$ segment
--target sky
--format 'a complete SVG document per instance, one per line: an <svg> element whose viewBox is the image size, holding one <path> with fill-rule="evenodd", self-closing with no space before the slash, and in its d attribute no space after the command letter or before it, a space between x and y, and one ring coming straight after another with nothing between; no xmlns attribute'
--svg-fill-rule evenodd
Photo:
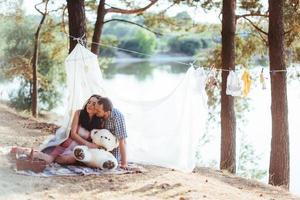
<svg viewBox="0 0 300 200"><path fill-rule="evenodd" d="M195 22L206 23L221 23L221 19L219 17L220 11L216 10L208 11L204 11L201 7L197 8L185 6L186 5L180 4L181 5L176 4L169 9L168 10L167 14L170 16L174 16L178 13L180 12L187 11L190 15L195 21ZM172 4L166 0L159 0L159 2L155 5L148 9L149 12L158 12L167 8ZM34 5L42 1L40 0L33 0L29 1L27 0L24 6L24 8L28 14L40 14L35 10ZM120 8L125 8L123 3L122 5L122 1L118 0L107 0L106 3L112 6ZM65 0L59 0L55 1L54 7L57 7L62 5L63 4L67 4ZM149 1L141 0L135 0L140 7L147 5ZM261 0L261 1L265 8L267 8L268 2L267 0ZM43 9L43 6L40 8Z"/></svg>
<svg viewBox="0 0 300 200"><path fill-rule="evenodd" d="M217 13L213 11L208 12L204 12L203 9L199 8L189 8L188 6L182 5L175 5L169 9L167 13L168 15L173 16L180 12L187 11L196 22L207 23L221 23L219 18L218 17L219 14L215 14ZM40 0L32 0L30 1L26 1L26 2L23 6L26 11L27 14L40 14L35 10L34 5L42 1ZM171 3L166 1L159 1L158 5L152 7L147 11L154 12L158 12L167 8L171 5ZM112 6L122 8L126 8L117 0L107 0L107 3ZM61 1L56 1L54 7L61 6L61 5L66 3L66 1L60 0ZM138 4L142 7L148 4L147 1L140 1L142 2ZM43 5L41 5L40 9L43 10Z"/></svg>

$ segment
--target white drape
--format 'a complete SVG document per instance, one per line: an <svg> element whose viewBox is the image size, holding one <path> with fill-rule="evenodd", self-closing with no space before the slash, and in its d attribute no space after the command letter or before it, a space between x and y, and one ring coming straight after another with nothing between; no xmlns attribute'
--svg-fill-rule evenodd
<svg viewBox="0 0 300 200"><path fill-rule="evenodd" d="M174 85L174 90L169 94L159 99L150 101L136 101L118 97L118 95L107 89L107 83L103 80L96 55L95 55L79 44L77 45L67 58L65 62L67 77L67 85L68 99L66 107L66 112L63 125L61 129L57 131L56 138L66 138L70 129L71 120L75 110L80 109L88 98L93 94L99 94L102 96L106 96L111 99L115 107L117 108L124 114L126 123L128 136L127 141L127 152L128 160L139 163L156 165L175 169L188 172L192 171L195 166L196 160L196 147L204 131L204 124L206 120L206 112L205 73L200 69L195 70L192 66L189 68L183 79L178 85Z"/></svg>

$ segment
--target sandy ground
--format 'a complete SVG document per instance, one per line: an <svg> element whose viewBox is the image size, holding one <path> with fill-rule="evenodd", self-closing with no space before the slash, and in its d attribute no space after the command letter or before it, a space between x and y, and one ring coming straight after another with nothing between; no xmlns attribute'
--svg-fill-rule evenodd
<svg viewBox="0 0 300 200"><path fill-rule="evenodd" d="M231 175L225 172L204 168L198 168L192 173L184 173L164 168L152 166L144 166L147 171L143 173L135 174L87 176L53 177L49 178L35 177L27 176L16 174L6 156L0 155L0 200L23 199L30 200L37 199L112 199L172 199L185 200L189 199L230 200L248 200L252 199L267 200L283 200L300 199L292 195L283 189L274 187L251 180L245 179ZM4 105L0 103L0 147L11 146L16 146L37 147L50 133L53 127L40 121L33 120L27 117L23 117Z"/></svg>

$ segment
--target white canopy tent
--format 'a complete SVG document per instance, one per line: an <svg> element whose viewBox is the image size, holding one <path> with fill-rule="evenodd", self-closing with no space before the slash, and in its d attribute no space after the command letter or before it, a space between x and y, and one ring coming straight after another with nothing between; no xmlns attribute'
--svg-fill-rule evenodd
<svg viewBox="0 0 300 200"><path fill-rule="evenodd" d="M108 89L107 83L103 80L97 57L82 45L78 44L65 60L66 71L67 75L67 89L68 97L63 125L56 133L55 138L63 139L68 137L72 116L77 109L81 109L87 99L93 94L99 94L102 96L106 96L111 99L115 107L117 108L124 114L126 123L128 136L127 141L127 148L128 160L137 163L149 164L166 167L188 172L192 171L195 166L196 160L196 150L199 140L203 134L206 117L206 104L205 77L204 72L200 69L189 68L183 79L175 88L171 93L159 99L148 101L142 101L128 100L119 97L112 91ZM42 144L42 148L46 147Z"/></svg>

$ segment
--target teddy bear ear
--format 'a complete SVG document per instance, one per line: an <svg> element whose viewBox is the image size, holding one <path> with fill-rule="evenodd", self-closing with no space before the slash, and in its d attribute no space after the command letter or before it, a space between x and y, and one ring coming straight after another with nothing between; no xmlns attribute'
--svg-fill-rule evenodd
<svg viewBox="0 0 300 200"><path fill-rule="evenodd" d="M92 139L97 132L98 132L97 129L93 129L91 132L91 137Z"/></svg>

